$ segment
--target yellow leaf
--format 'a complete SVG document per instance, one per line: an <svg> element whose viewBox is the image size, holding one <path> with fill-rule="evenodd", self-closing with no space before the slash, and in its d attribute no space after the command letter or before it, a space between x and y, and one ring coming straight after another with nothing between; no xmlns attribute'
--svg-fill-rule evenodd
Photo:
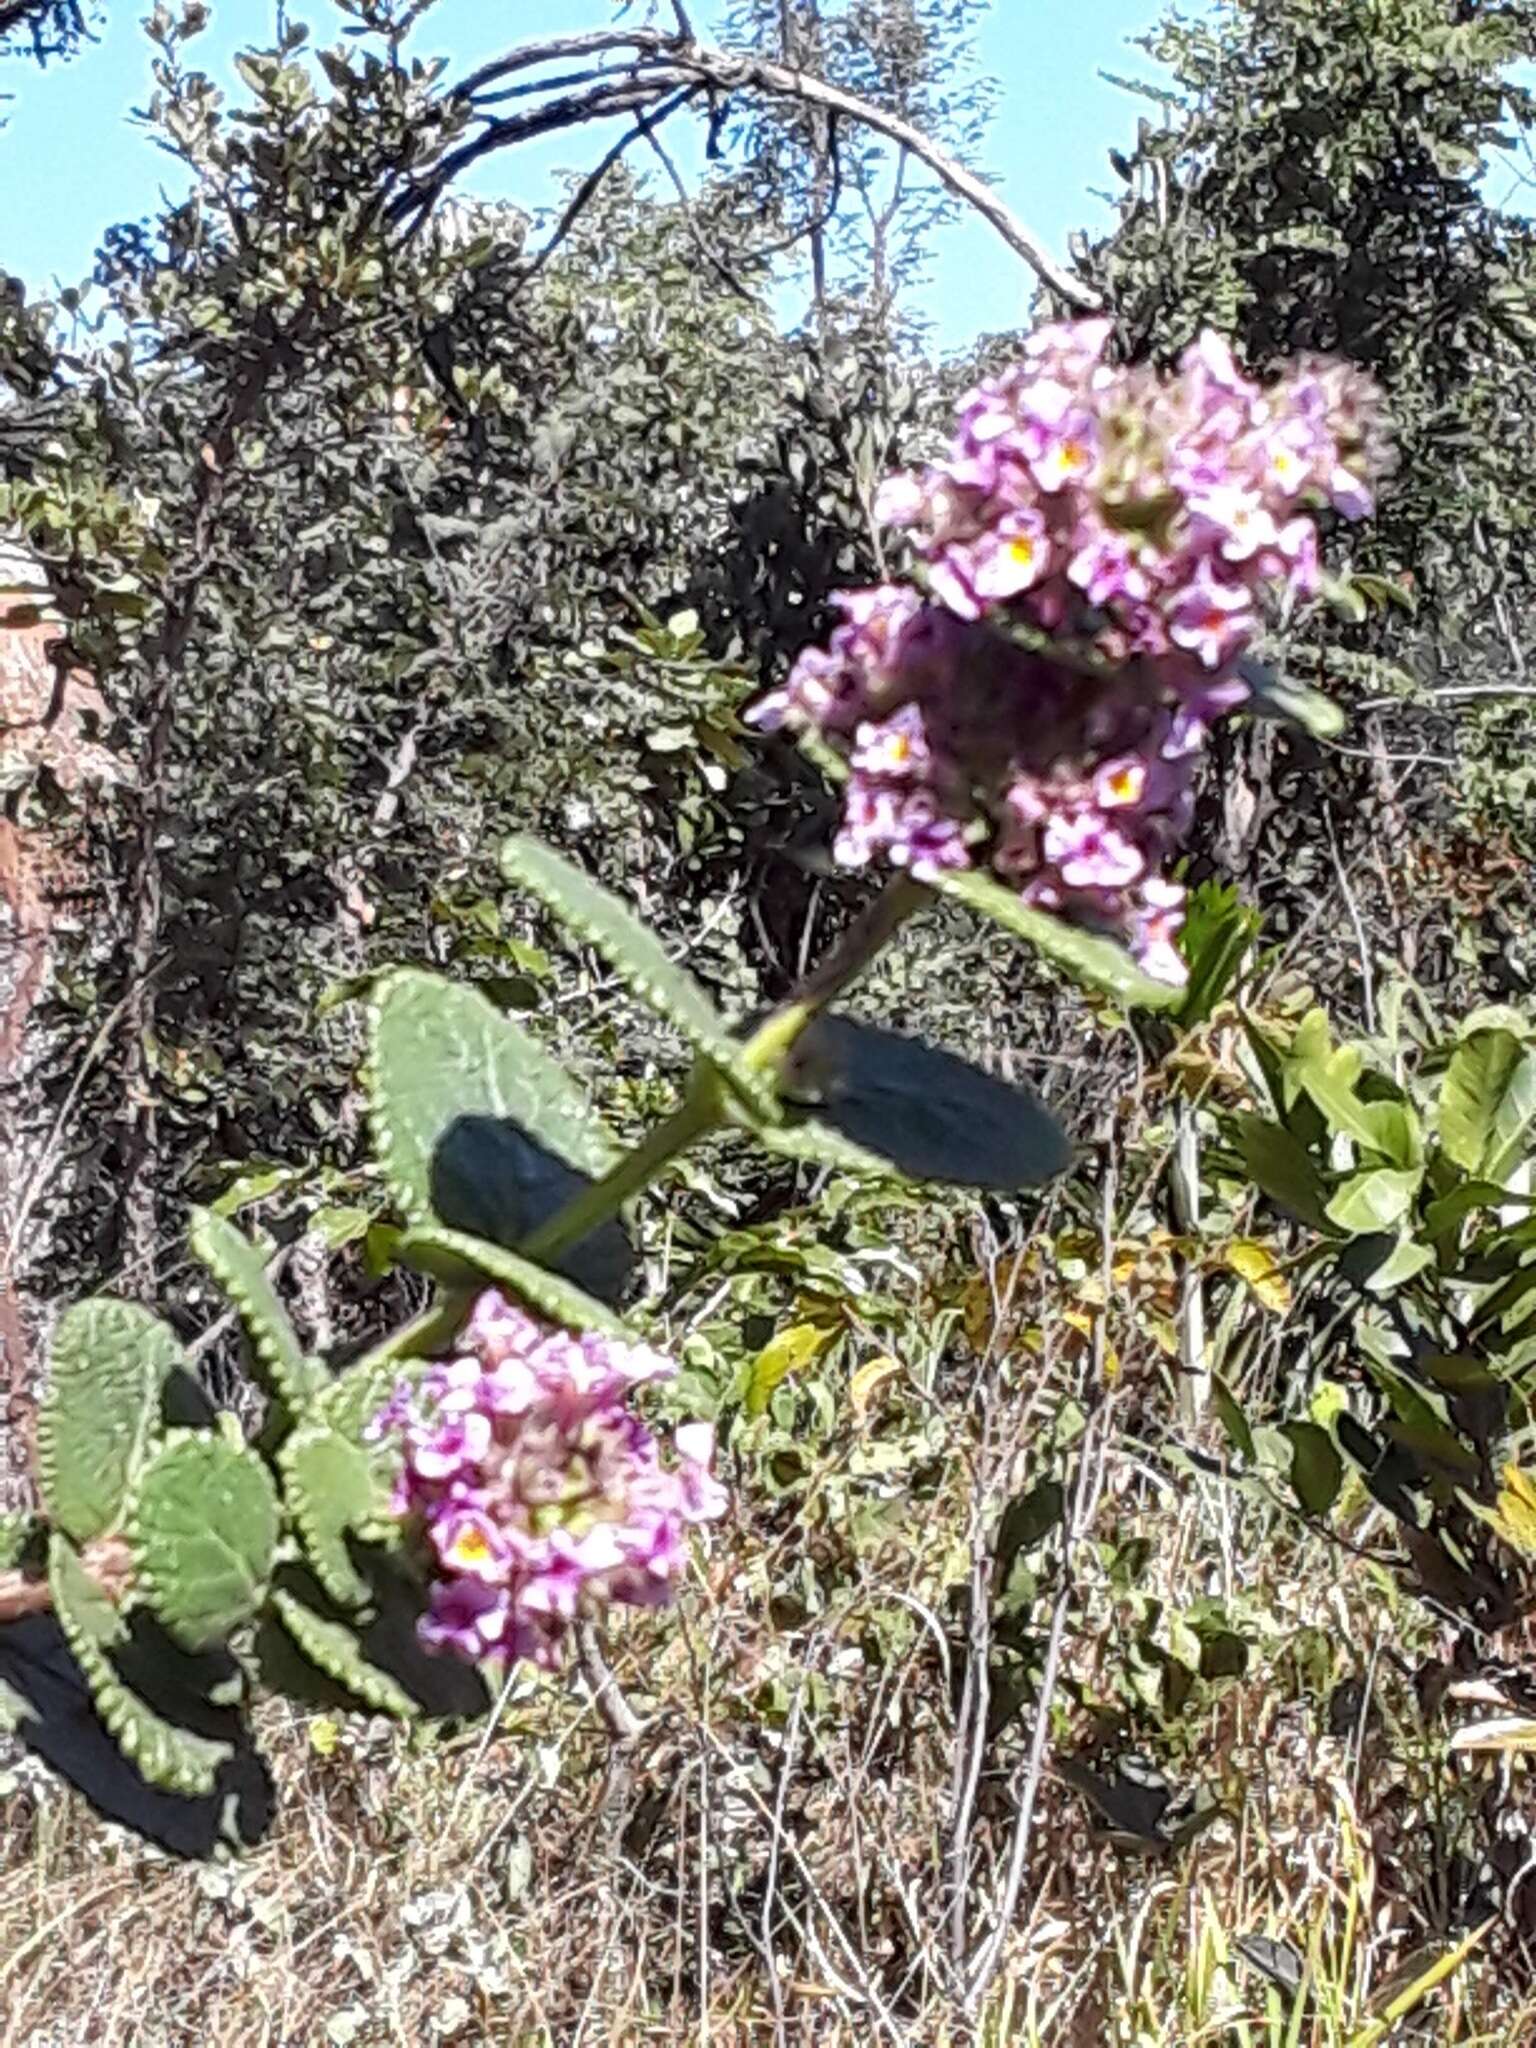
<svg viewBox="0 0 1536 2048"><path fill-rule="evenodd" d="M759 1417L765 1412L774 1391L788 1375L804 1369L825 1353L838 1334L836 1329L821 1322L804 1321L789 1326L778 1333L759 1353L752 1366L747 1383L745 1405L748 1416Z"/></svg>
<svg viewBox="0 0 1536 2048"><path fill-rule="evenodd" d="M850 1399L856 1421L862 1424L867 1418L870 1405L876 1394L894 1378L899 1375L900 1367L896 1359L887 1354L881 1354L858 1367L852 1376L850 1384Z"/></svg>
<svg viewBox="0 0 1536 2048"><path fill-rule="evenodd" d="M1232 1239L1223 1247L1220 1254L1222 1263L1244 1281L1261 1306L1275 1313L1283 1313L1291 1304L1291 1289L1269 1248L1256 1240Z"/></svg>
<svg viewBox="0 0 1536 2048"><path fill-rule="evenodd" d="M1509 1463L1503 1470L1503 1482L1493 1510L1479 1510L1497 1533L1510 1547L1528 1555L1536 1555L1536 1477Z"/></svg>
<svg viewBox="0 0 1536 2048"><path fill-rule="evenodd" d="M335 1720L325 1717L318 1717L309 1724L309 1742L314 1752L322 1757L328 1757L335 1752L340 1734L340 1726Z"/></svg>

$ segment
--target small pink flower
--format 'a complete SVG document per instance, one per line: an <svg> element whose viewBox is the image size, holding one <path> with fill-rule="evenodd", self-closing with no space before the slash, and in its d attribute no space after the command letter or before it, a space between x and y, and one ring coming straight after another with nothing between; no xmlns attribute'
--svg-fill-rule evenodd
<svg viewBox="0 0 1536 2048"><path fill-rule="evenodd" d="M466 1321L458 1355L435 1366L415 1391L402 1389L380 1414L378 1432L400 1441L402 1460L395 1511L418 1528L435 1570L420 1636L428 1646L471 1658L528 1659L549 1669L558 1663L563 1632L578 1613L614 1600L653 1605L667 1597L686 1561L685 1530L724 1512L727 1497L710 1472L713 1438L706 1424L682 1427L674 1467L663 1466L654 1436L628 1404L637 1386L672 1373L672 1363L645 1346L547 1328L506 1296L482 1295Z"/></svg>
<svg viewBox="0 0 1536 2048"><path fill-rule="evenodd" d="M1220 667L1246 644L1252 625L1252 597L1244 586L1223 581L1207 562L1202 562L1176 603L1170 628L1172 642L1194 653L1208 668Z"/></svg>

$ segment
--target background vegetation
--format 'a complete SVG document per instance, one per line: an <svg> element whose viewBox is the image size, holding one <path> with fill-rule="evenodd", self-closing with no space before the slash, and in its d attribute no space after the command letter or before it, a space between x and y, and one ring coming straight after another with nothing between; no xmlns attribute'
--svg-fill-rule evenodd
<svg viewBox="0 0 1536 2048"><path fill-rule="evenodd" d="M1351 618L1274 625L1272 664L1346 710L1339 738L1244 720L1212 768L1189 863L1208 891L1194 940L1198 996L1175 1022L1132 1022L935 913L862 992L865 1009L1039 1084L1083 1145L1083 1167L1036 1206L717 1161L673 1179L642 1216L647 1312L684 1364L676 1411L717 1416L738 1506L677 1618L628 1624L609 1651L644 1729L616 1753L578 1686L517 1676L488 1730L437 1741L327 1714L281 1722L279 1827L246 1863L188 1871L101 1827L23 1758L0 1777L0 1989L16 2040L1342 2043L1536 2040L1530 1697L1526 1396L1536 966L1532 795L1536 236L1519 204L1487 201L1525 166L1536 9L1523 0L1231 0L1153 35L1166 84L1106 140L1119 218L1041 277L1041 310L1102 302L1124 351L1166 360L1208 322L1258 371L1301 349L1346 354L1382 379L1399 451L1380 517L1328 542ZM431 59L433 18L394 0L341 0L245 56L228 106L197 69L200 6L154 9L156 139L180 162L186 198L105 240L92 281L46 305L0 276L1 603L58 652L0 734L0 1048L0 1333L13 1446L22 1444L57 1308L102 1283L176 1312L214 1392L241 1400L242 1358L179 1246L192 1199L253 1230L312 1348L358 1346L402 1303L369 1254L388 1197L364 1162L355 991L402 961L473 979L571 1061L624 1130L674 1101L679 1050L499 881L494 854L508 830L542 833L627 896L733 1014L780 996L865 899L827 864L829 802L809 768L736 714L826 622L828 593L877 571L872 489L941 434L955 396L1018 335L935 361L911 289L958 204L890 125L981 171L993 92L968 59L976 0L739 0L703 69L681 9L617 24L639 42L464 82ZM549 218L457 200L452 180L478 153L575 120L594 94L637 124ZM90 31L90 9L0 6L7 90ZM774 85L787 69L856 97L886 128ZM705 124L707 173L683 179L671 123Z"/></svg>

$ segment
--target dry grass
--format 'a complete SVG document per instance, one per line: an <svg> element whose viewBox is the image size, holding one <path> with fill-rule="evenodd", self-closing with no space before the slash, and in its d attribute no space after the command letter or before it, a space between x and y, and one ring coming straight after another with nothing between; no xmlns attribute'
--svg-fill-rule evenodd
<svg viewBox="0 0 1536 2048"><path fill-rule="evenodd" d="M1214 1424L1179 1433L1174 1375L1154 1336L1164 1282L1157 1256L1128 1276L1107 1216L1096 1271L1065 1282L961 1225L942 1272L913 1265L902 1338L869 1335L897 1364L798 1410L788 1435L769 1421L733 1432L740 1506L675 1613L620 1625L607 1652L645 1727L615 1751L581 1688L518 1677L487 1728L448 1738L266 1710L265 1743L280 1782L280 1818L268 1843L241 1864L195 1869L148 1857L23 1763L0 1796L0 1999L8 2041L44 2048L493 2043L539 2048L911 2043L916 2048L1381 2048L1382 2042L1536 2045L1531 1803L1524 1764L1451 1757L1442 1691L1449 1640L1372 1560L1368 1502L1343 1546L1198 1462L1222 1447ZM990 1552L1001 1504L1044 1475L1063 1481L1062 1520L1026 1549L1027 1579L1001 1583ZM1190 1621L1215 1606L1248 1642L1247 1668L1169 1699L1167 1658L1198 1656ZM1275 1990L1233 1947L1254 1935L1290 1943L1310 1969L1303 2005ZM1150 1756L1172 1789L1159 1827L1107 1786L1127 1752ZM1383 2031L1394 1992L1470 1930L1492 1921L1466 1962ZM1246 1353L1251 1387L1276 1370L1279 1318ZM806 1469L786 1493L768 1483L788 1443ZM966 1337L959 1284L982 1274ZM1172 1822L1219 1808L1181 1841Z"/></svg>

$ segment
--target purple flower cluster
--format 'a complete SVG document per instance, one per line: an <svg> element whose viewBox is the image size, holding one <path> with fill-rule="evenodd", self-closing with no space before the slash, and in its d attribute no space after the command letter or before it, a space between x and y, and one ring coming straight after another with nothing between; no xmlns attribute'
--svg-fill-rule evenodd
<svg viewBox="0 0 1536 2048"><path fill-rule="evenodd" d="M806 650L785 684L750 714L765 728L815 729L839 742L851 767L836 858L855 867L881 856L921 878L987 864L1033 905L1124 938L1148 974L1179 983L1183 892L1160 872L1189 827L1195 769L1211 722L1250 694L1235 668L1256 633L1266 592L1310 598L1321 584L1313 507L1364 517L1383 461L1371 384L1347 365L1306 360L1266 388L1242 375L1225 343L1208 332L1186 351L1175 375L1107 364L1108 321L1045 327L1026 344L1024 361L967 396L948 460L883 486L876 512L909 533L922 582L843 593L830 647Z"/></svg>
<svg viewBox="0 0 1536 2048"><path fill-rule="evenodd" d="M671 1376L672 1362L646 1347L548 1328L497 1291L481 1294L463 1330L455 1356L438 1364L414 1387L404 1384L371 1426L373 1436L398 1438L404 1453L393 1509L419 1528L434 1562L429 1608L420 1626L426 1644L468 1658L527 1659L547 1669L558 1665L564 1632L578 1614L611 1602L654 1606L667 1600L686 1563L686 1529L724 1513L727 1496L712 1476L713 1430L705 1423L682 1424L674 1433L675 1464L662 1466L656 1440L628 1405L636 1387Z"/></svg>

